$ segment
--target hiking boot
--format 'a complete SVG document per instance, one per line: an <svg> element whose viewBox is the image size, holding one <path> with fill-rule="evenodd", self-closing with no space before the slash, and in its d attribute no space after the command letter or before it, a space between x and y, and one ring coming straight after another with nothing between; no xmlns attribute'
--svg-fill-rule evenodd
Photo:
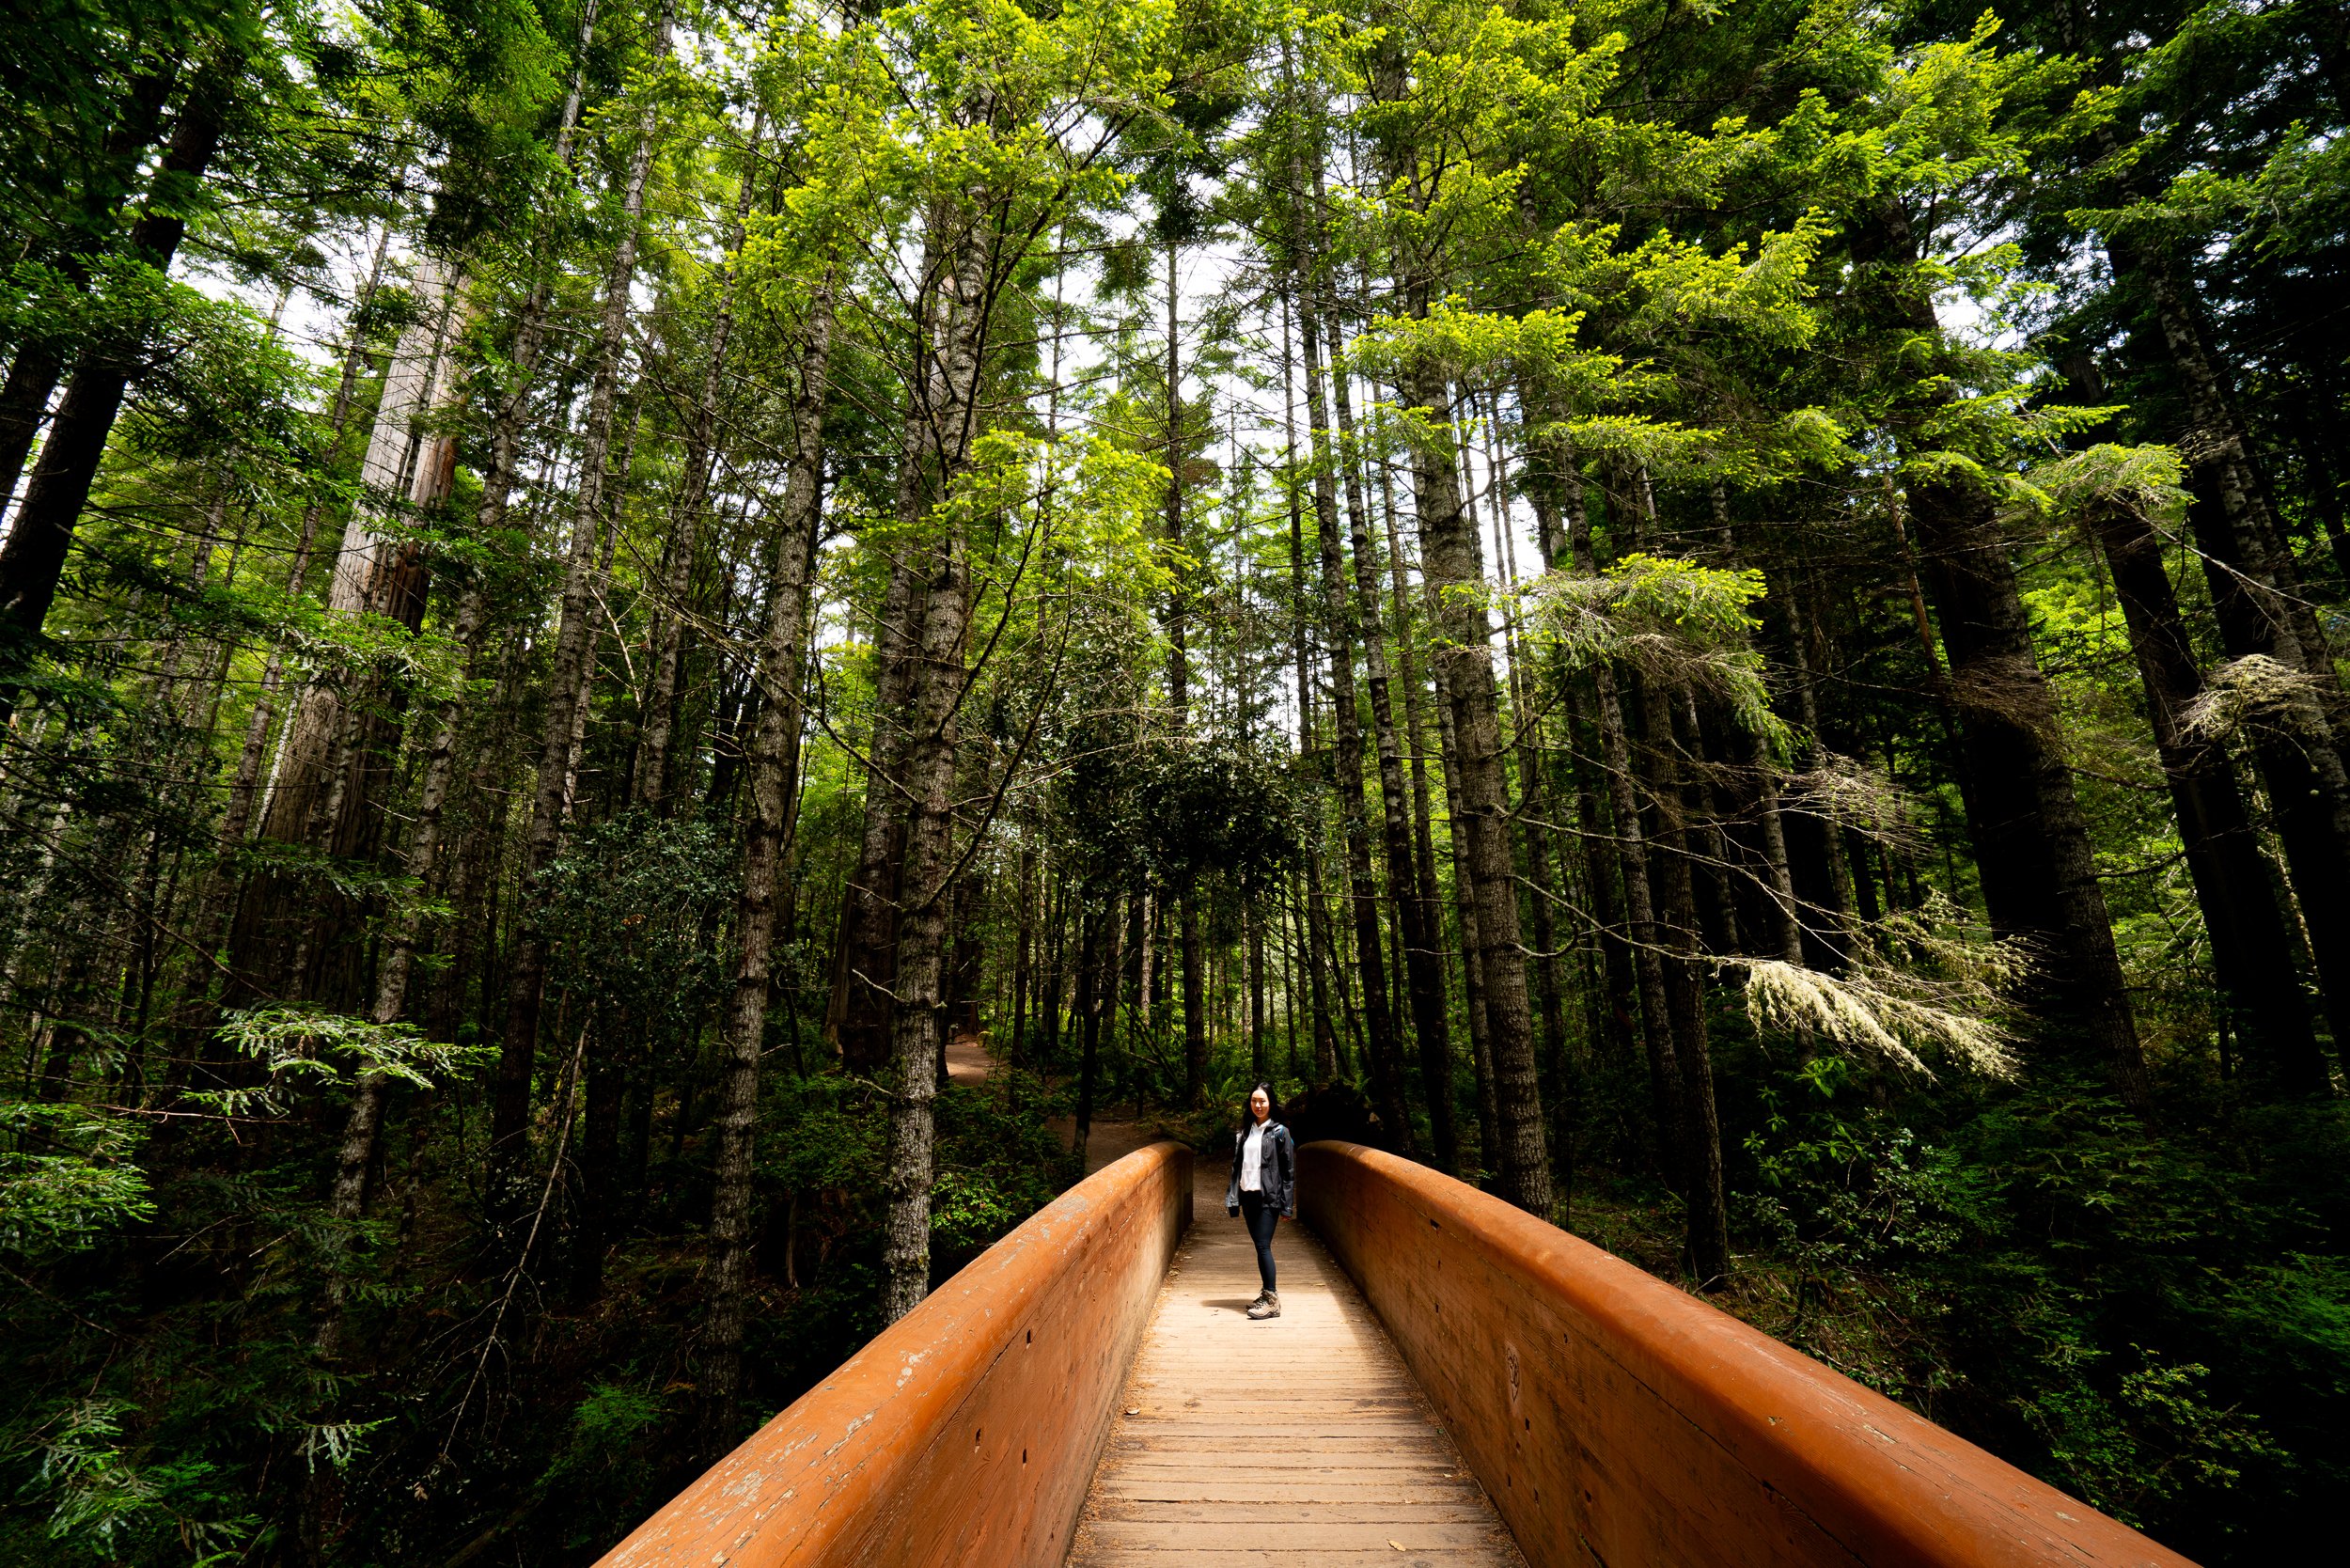
<svg viewBox="0 0 2350 1568"><path fill-rule="evenodd" d="M1262 1321L1279 1317L1281 1310L1277 1292L1265 1291L1246 1310L1247 1317L1255 1321Z"/></svg>

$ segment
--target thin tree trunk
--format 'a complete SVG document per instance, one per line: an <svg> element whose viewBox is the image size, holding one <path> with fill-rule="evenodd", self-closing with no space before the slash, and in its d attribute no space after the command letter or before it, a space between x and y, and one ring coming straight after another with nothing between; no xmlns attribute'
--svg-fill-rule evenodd
<svg viewBox="0 0 2350 1568"><path fill-rule="evenodd" d="M635 797L639 804L659 813L666 805L669 753L688 627L688 604L700 557L699 548L715 451L720 400L728 348L734 325L737 265L754 190L764 127L763 107L754 121L719 270L717 298L708 334L704 373L687 430L680 486L672 507L669 541L636 763Z"/></svg>
<svg viewBox="0 0 2350 1568"><path fill-rule="evenodd" d="M1079 929L1080 934L1073 1018L1078 1029L1080 1049L1079 1079L1073 1116L1073 1150L1081 1172L1085 1168L1096 1092L1102 1011L1101 1002L1104 931L1114 923L1114 911L1086 907L1086 901L1080 893Z"/></svg>
<svg viewBox="0 0 2350 1568"><path fill-rule="evenodd" d="M509 976L508 1020L494 1088L491 1137L491 1190L494 1214L512 1208L519 1195L547 952L539 912L540 880L556 854L572 761L575 715L581 693L592 677L590 648L593 639L592 569L604 503L603 496L644 209L657 125L655 107L649 102L637 116L634 147L623 187L621 232L606 272L579 467L579 481L547 693L546 719L523 857L521 892L525 901ZM650 52L654 62L667 57L675 0L665 0Z"/></svg>
<svg viewBox="0 0 2350 1568"><path fill-rule="evenodd" d="M1037 933L1035 920L1038 852L1034 838L1024 831L1019 855L1016 889L1016 930L1010 1019L1007 1051L1007 1066L1015 1071L1024 1066L1027 1058L1026 1035L1029 1026L1029 1000L1031 985L1036 973L1035 953Z"/></svg>
<svg viewBox="0 0 2350 1568"><path fill-rule="evenodd" d="M1272 1072L1270 1043L1268 1036L1266 959L1262 912L1259 901L1251 895L1245 916L1247 949L1246 984L1248 996L1251 1072L1259 1082L1268 1080Z"/></svg>
<svg viewBox="0 0 2350 1568"><path fill-rule="evenodd" d="M1380 930L1380 917L1364 814L1361 744L1354 666L1355 606L1346 589L1340 543L1332 454L1325 413L1319 324L1315 311L1300 308L1300 325L1307 380L1308 426L1314 447L1313 498L1316 517L1324 620L1327 636L1334 724L1333 778L1344 838L1357 968L1362 987L1366 1044L1374 1100L1401 1152L1414 1148L1413 1126L1403 1091Z"/></svg>

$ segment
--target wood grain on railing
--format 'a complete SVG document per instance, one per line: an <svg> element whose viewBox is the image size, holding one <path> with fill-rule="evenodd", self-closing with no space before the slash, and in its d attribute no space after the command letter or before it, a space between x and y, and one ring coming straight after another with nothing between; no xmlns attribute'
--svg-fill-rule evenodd
<svg viewBox="0 0 2350 1568"><path fill-rule="evenodd" d="M1300 1152L1301 1215L1355 1278L1536 1568L1867 1566L1871 1568L1989 1568L2029 1564L2192 1568L2184 1558L1715 1308L1498 1200L1418 1165L1350 1143L1312 1143Z"/></svg>
<svg viewBox="0 0 2350 1568"><path fill-rule="evenodd" d="M1189 1150L1163 1142L1130 1154L1070 1190L966 1267L660 1511L603 1560L603 1568L771 1568L820 1564L862 1568L938 1568L965 1564L1058 1568L1068 1547L1120 1390L1175 1247L1190 1221L1193 1183Z"/></svg>

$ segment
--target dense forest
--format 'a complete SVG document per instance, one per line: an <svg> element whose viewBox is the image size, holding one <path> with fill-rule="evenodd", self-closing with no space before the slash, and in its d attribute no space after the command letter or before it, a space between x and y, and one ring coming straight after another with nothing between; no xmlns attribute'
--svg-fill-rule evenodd
<svg viewBox="0 0 2350 1568"><path fill-rule="evenodd" d="M1615 1250L2187 1553L2219 1564L2291 1559L2350 1489L2350 7L2340 0L22 0L0 24L0 1559L58 1564L581 1564L1058 1189L1112 1115L1208 1142L1270 1078L1302 1136L1340 1131L1427 1162ZM944 1051L977 1036L996 1061L983 1085L948 1082Z"/></svg>

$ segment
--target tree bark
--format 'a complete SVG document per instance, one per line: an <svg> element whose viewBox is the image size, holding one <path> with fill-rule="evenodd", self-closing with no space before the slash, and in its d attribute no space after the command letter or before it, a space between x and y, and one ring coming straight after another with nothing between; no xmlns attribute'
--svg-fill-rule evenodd
<svg viewBox="0 0 2350 1568"><path fill-rule="evenodd" d="M2038 948L2037 999L2041 1011L2076 1031L2128 1107L2144 1119L2153 1115L2151 1088L2088 832L2062 748L2054 698L2036 662L2029 619L1990 498L1966 481L1919 476L1906 484L1907 510L1922 548L1926 592L1936 613L1971 775L1970 826L1992 923L2002 935L2023 938ZM1884 326L1909 338L1939 342L1939 328L1917 274L1918 258L1904 212L1888 200L1863 245L1864 258L1887 266L1874 306ZM1947 383L1934 382L1921 393L1897 434L1905 452L1916 445L1914 427L1952 397Z"/></svg>
<svg viewBox="0 0 2350 1568"><path fill-rule="evenodd" d="M1322 605L1330 667L1335 740L1332 781L1338 796L1344 842L1373 1097L1402 1152L1414 1146L1413 1124L1403 1094L1364 810L1360 727L1355 681L1355 605L1347 592L1341 562L1333 467L1338 460L1331 450L1317 314L1302 307L1300 317L1314 465L1313 494L1321 571ZM1371 568L1358 559L1355 570L1358 578Z"/></svg>
<svg viewBox="0 0 2350 1568"><path fill-rule="evenodd" d="M782 509L757 669L760 698L750 742L745 780L750 809L744 831L743 886L736 917L734 975L722 1027L724 1063L717 1115L711 1227L710 1304L704 1330L704 1390L709 1411L707 1450L714 1455L731 1446L739 1421L743 1385L742 1349L748 1311L758 1105L777 912L791 902L786 855L797 804L810 589L821 506L824 413L833 325L833 275L819 283L807 309L791 416L795 446Z"/></svg>
<svg viewBox="0 0 2350 1568"><path fill-rule="evenodd" d="M5 545L0 545L0 725L7 724L38 649L71 543L131 380L138 372L144 345L109 337L86 347L75 356L73 370ZM203 67L193 84L127 243L130 256L159 273L167 273L186 230L188 211L226 133L243 69L242 48L230 44Z"/></svg>
<svg viewBox="0 0 2350 1568"><path fill-rule="evenodd" d="M679 488L671 507L669 535L638 745L634 795L639 804L657 813L665 812L668 800L669 750L675 727L679 682L685 654L692 587L699 563L728 351L734 326L737 266L754 191L764 125L763 109L754 122L719 270L717 298L708 334L704 373L688 423Z"/></svg>
<svg viewBox="0 0 2350 1568"><path fill-rule="evenodd" d="M2233 1011L2261 1043L2270 1070L2288 1092L2326 1093L2326 1074L2295 972L2290 937L2272 891L2267 867L2224 746L2186 730L2182 718L2202 685L2162 555L2160 541L2142 515L2122 505L2096 507L2090 519L2110 570L2145 692L2148 712L2213 951L2214 968ZM2328 896L2336 900L2350 884L2350 866L2333 866ZM2280 820L2293 817L2300 802L2279 801Z"/></svg>
<svg viewBox="0 0 2350 1568"><path fill-rule="evenodd" d="M519 888L524 901L509 977L508 1018L493 1094L490 1160L493 1213L513 1207L519 1195L547 952L539 919L540 881L556 851L573 761L575 712L592 676L594 554L606 502L603 496L648 181L654 151L656 111L649 102L636 117L634 143L623 184L621 232L606 272L580 458L579 479L546 699L547 706ZM665 0L649 53L656 63L666 58L671 39L675 0Z"/></svg>
<svg viewBox="0 0 2350 1568"><path fill-rule="evenodd" d="M943 1000L944 941L952 863L952 814L970 579L963 520L952 513L940 533L912 547L901 569L919 574L918 589L904 596L920 610L912 624L905 729L894 782L903 812L892 992L889 1127L885 1171L884 1321L894 1322L918 1304L929 1290L931 1187L933 1180L935 1068ZM989 329L989 251L978 230L979 200L935 205L930 223L939 253L950 258L936 351L924 344L923 375L909 400L906 459L912 472L900 490L900 522L910 538L919 538L967 462L980 366Z"/></svg>

